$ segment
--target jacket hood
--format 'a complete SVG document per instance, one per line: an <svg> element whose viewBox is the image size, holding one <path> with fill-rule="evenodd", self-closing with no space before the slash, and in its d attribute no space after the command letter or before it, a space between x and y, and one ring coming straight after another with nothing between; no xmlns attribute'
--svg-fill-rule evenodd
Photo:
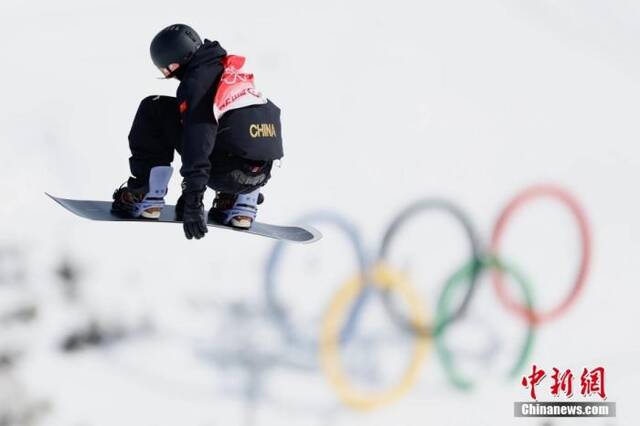
<svg viewBox="0 0 640 426"><path fill-rule="evenodd" d="M187 74L200 67L213 64L220 63L223 58L227 56L227 51L216 41L212 41L205 39L201 47L198 49L189 62L179 69L175 74L176 78L181 81L185 74Z"/></svg>

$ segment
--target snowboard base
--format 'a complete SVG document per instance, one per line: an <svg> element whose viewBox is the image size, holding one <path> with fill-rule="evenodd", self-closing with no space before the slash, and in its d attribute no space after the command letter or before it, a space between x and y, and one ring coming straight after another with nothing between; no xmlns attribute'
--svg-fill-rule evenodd
<svg viewBox="0 0 640 426"><path fill-rule="evenodd" d="M121 215L111 211L111 202L107 201L78 200L61 198L45 193L48 196L69 211L79 216L90 220L116 222L137 222L160 223L183 223L176 219L175 205L166 205L162 210L160 218L156 219L136 218ZM280 240L306 244L319 241L323 237L318 230L308 226L279 226L255 221L249 229L240 229L225 225L209 220L207 224L210 227L221 228L237 232L247 233Z"/></svg>

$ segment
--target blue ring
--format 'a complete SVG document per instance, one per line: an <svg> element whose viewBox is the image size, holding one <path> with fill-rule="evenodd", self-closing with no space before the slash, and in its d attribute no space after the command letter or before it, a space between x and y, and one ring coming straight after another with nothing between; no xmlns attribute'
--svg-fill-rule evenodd
<svg viewBox="0 0 640 426"><path fill-rule="evenodd" d="M306 337L297 329L289 317L287 310L279 300L276 290L277 285L276 276L276 268L282 257L286 242L278 241L274 245L265 265L265 292L266 306L275 322L281 329L287 341L298 346L303 346L313 351L317 349L317 341ZM364 248L360 234L356 226L349 220L335 212L327 211L320 211L302 216L297 223L312 224L319 222L325 222L333 225L345 233L356 252L358 266L361 276L365 276L369 263L369 259ZM341 343L345 342L353 335L359 314L370 292L370 287L366 286L364 291L360 294L353 306L341 334Z"/></svg>

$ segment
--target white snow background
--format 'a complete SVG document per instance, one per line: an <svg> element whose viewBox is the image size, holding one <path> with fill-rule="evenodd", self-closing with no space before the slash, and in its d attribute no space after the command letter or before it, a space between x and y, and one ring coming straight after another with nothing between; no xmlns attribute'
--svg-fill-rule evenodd
<svg viewBox="0 0 640 426"><path fill-rule="evenodd" d="M1 169L0 246L18 248L27 274L21 284L0 286L0 310L9 311L23 298L38 305L38 318L28 326L0 329L0 344L24 350L24 356L1 384L5 411L18 407L18 392L49 405L33 422L17 420L8 424L78 425L401 425L541 424L539 420L513 419L513 402L529 398L518 377L505 381L499 368L469 370L484 381L470 394L451 387L433 350L426 359L416 386L398 402L364 414L343 406L318 368L315 355L288 345L264 306L264 266L272 241L214 229L201 241L186 241L179 226L90 222L71 215L43 195L44 191L68 198L106 199L128 175L128 130L140 99L151 94L174 95L176 83L159 80L148 54L148 44L156 31L176 21L191 24L204 37L218 40L231 53L245 55L259 87L282 108L286 156L265 190L266 202L258 212L262 221L285 224L317 208L339 212L355 221L373 253L387 224L401 207L422 196L444 195L467 209L486 242L496 215L509 198L528 185L546 181L564 186L582 202L593 228L594 254L586 289L567 315L540 328L531 361L546 369L606 366L608 400L618 404L618 419L583 421L595 425L627 425L640 421L634 399L640 374L638 332L639 173L640 101L640 5L631 1L472 0L436 1L183 1L3 1L0 5L0 75L2 79L0 110ZM577 233L569 215L557 203L535 202L511 223L503 252L531 277L539 306L551 307L566 293L578 260ZM318 337L320 319L335 291L356 272L347 240L329 226L317 225L326 237L314 246L290 246L280 270L279 293L305 335ZM431 313L444 279L467 259L466 241L450 222L437 215L419 218L397 243L396 267L409 269ZM372 343L359 349L384 378L362 386L380 389L400 374L412 341L395 329L382 309L375 307L363 314L361 335L371 335ZM512 350L524 325L498 303L488 280L482 280L470 320L491 323L504 351ZM140 331L121 342L66 355L58 349L65 336L91 319ZM63 298L55 271L64 260L79 267L80 301L72 304ZM471 351L483 345L472 323L451 346ZM168 200L173 203L179 194L178 161ZM571 419L551 424L583 424Z"/></svg>

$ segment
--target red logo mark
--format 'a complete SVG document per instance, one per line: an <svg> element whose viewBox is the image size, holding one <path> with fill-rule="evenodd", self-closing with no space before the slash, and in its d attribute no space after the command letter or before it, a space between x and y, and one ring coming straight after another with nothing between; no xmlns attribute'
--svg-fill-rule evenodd
<svg viewBox="0 0 640 426"><path fill-rule="evenodd" d="M587 368L584 368L580 379L581 383L581 395L586 396L595 393L601 397L602 399L606 399L605 384L605 372L604 367L597 367L589 371Z"/></svg>
<svg viewBox="0 0 640 426"><path fill-rule="evenodd" d="M572 387L573 379L573 375L570 369L565 370L561 375L560 370L554 367L553 369L553 373L551 376L553 383L551 387L551 395L558 397L560 392L564 393L567 397L571 397L573 393Z"/></svg>
<svg viewBox="0 0 640 426"><path fill-rule="evenodd" d="M530 388L530 394L531 398L535 400L537 399L536 395L535 388L544 378L546 375L545 371L541 369L539 371L534 363L532 370L532 374L528 376L524 376L521 382L523 387Z"/></svg>
<svg viewBox="0 0 640 426"><path fill-rule="evenodd" d="M607 399L605 388L605 368L600 366L590 370L584 368L580 378L580 392L582 396L586 397L594 394L598 395L603 399ZM550 388L550 394L556 397L563 393L567 398L571 398L573 394L573 384L574 376L571 370L566 368L562 373L560 369L554 367L551 377L552 381ZM539 385L546 376L545 370L539 368L534 364L530 375L522 377L521 383L523 387L530 389L530 395L533 400L537 400L536 391L536 386Z"/></svg>

